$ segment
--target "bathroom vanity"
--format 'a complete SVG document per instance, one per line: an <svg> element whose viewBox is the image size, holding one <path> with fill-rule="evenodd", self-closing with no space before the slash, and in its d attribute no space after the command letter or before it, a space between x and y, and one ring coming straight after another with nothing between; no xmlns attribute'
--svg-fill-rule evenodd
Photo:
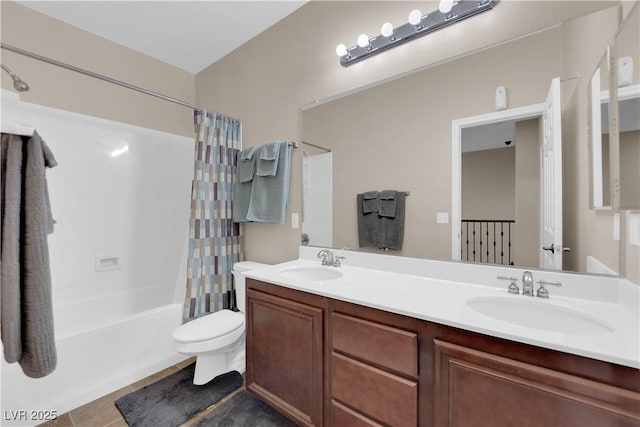
<svg viewBox="0 0 640 427"><path fill-rule="evenodd" d="M247 389L300 425L349 426L425 426L514 425L637 426L640 422L640 378L638 348L637 294L637 289L620 287L629 308L624 303L599 301L598 285L613 286L618 279L534 271L534 280L563 280L563 288L552 288L549 300L507 293L507 284L495 279L495 273L514 277L523 271L516 269L411 259L347 252L345 267L328 267L311 260L311 248L301 248L299 260L248 273L247 288ZM549 324L532 317L519 325L486 311L488 305L513 304L522 316L538 313L560 323L553 332ZM575 291L573 282L587 297L576 302L566 295ZM591 311L605 318L588 317L574 322L572 316ZM439 277L449 275L454 280L446 281ZM467 278L466 284L455 281Z"/></svg>

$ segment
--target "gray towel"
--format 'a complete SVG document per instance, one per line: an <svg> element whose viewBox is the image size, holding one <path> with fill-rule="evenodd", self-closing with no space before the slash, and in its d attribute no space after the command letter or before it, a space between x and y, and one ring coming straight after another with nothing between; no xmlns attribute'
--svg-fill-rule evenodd
<svg viewBox="0 0 640 427"><path fill-rule="evenodd" d="M363 193L363 199L362 204L360 204L362 211L362 213L367 214L375 212L378 212L379 208L378 191L370 191Z"/></svg>
<svg viewBox="0 0 640 427"><path fill-rule="evenodd" d="M364 198L365 194L357 194L357 220L358 224L359 246L362 247L369 247L380 248L384 243L384 238L381 219L376 212L363 213L364 203L365 199ZM377 196L375 200L377 201Z"/></svg>
<svg viewBox="0 0 640 427"><path fill-rule="evenodd" d="M402 249L404 234L405 210L405 204L406 194L400 191L395 194L395 218L381 216L383 233L383 243L382 248L387 249L398 250Z"/></svg>
<svg viewBox="0 0 640 427"><path fill-rule="evenodd" d="M393 190L384 190L379 193L379 209L378 211L380 216L385 217L391 218L395 218L396 214L396 205L397 207L396 198L397 191Z"/></svg>
<svg viewBox="0 0 640 427"><path fill-rule="evenodd" d="M279 160L279 155L282 144L288 144L288 141L277 141L265 144L259 149L259 155L257 161L257 168L256 175L261 176L277 176Z"/></svg>
<svg viewBox="0 0 640 427"><path fill-rule="evenodd" d="M52 153L38 134L34 133L32 137L5 134L1 134L0 155L1 162L0 173L0 204L2 212L1 232L2 238L0 249L1 278L1 336L4 347L4 357L8 363L18 362L26 375L35 378L43 377L54 371L57 361L55 345L49 260L47 235L54 231L51 213L45 172L47 167L55 167L57 163Z"/></svg>

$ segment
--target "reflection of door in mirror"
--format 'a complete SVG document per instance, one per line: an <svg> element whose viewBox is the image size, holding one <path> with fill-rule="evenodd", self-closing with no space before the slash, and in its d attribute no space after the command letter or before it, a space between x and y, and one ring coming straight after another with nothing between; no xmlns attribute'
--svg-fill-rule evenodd
<svg viewBox="0 0 640 427"><path fill-rule="evenodd" d="M302 159L303 176L303 206L302 211L303 217L302 221L303 245L331 247L333 243L332 196L332 152L311 153L305 148Z"/></svg>

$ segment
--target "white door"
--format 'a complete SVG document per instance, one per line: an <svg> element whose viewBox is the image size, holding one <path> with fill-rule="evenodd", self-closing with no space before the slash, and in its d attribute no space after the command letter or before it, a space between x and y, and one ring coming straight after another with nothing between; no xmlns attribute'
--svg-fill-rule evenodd
<svg viewBox="0 0 640 427"><path fill-rule="evenodd" d="M562 270L563 243L562 236L562 154L560 79L556 78L552 80L543 113L543 142L541 150L542 179L541 184L541 236L540 263L543 268Z"/></svg>

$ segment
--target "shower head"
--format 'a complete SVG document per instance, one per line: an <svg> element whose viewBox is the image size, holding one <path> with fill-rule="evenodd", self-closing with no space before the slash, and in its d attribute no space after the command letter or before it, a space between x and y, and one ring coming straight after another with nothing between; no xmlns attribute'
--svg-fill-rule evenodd
<svg viewBox="0 0 640 427"><path fill-rule="evenodd" d="M10 75L13 80L14 84L14 87L17 91L22 92L28 91L30 89L29 85L14 73L7 67L1 64L0 63L0 67Z"/></svg>

